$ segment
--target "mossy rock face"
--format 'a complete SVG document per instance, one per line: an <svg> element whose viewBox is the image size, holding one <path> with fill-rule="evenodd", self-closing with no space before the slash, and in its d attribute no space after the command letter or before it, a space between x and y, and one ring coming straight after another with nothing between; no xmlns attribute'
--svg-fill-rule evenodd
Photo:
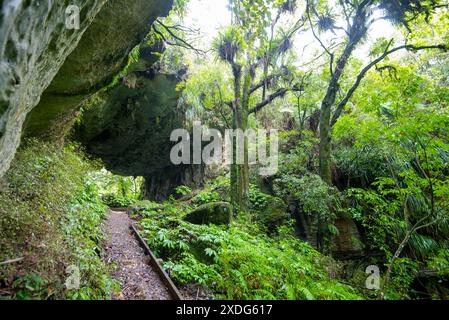
<svg viewBox="0 0 449 320"><path fill-rule="evenodd" d="M188 214L184 219L184 220L194 224L205 224L226 225L230 223L232 218L232 211L233 213L232 205L226 202L214 202L212 203L208 203L200 206Z"/></svg>
<svg viewBox="0 0 449 320"><path fill-rule="evenodd" d="M107 169L119 175L151 177L162 170L173 171L170 159L170 152L172 145L170 141L170 135L173 130L182 127L182 114L176 110L179 93L175 90L178 83L177 77L173 76L158 74L154 78L136 77L135 86L130 87L125 83L120 84L109 91L97 95L90 100L85 110L80 124L76 129L75 137L85 146L88 153L102 159Z"/></svg>
<svg viewBox="0 0 449 320"><path fill-rule="evenodd" d="M31 112L28 116L25 125L25 136L36 136L50 140L60 140L68 132L76 118L76 113L79 109L80 103L90 95L112 82L114 78L125 66L128 62L128 54L147 34L153 22L158 16L166 14L171 7L171 1L157 0L135 0L131 1L115 0L109 0L86 32L76 48L68 57L56 76L43 94L40 102ZM54 100L58 100L58 108L54 107Z"/></svg>
<svg viewBox="0 0 449 320"><path fill-rule="evenodd" d="M332 249L333 253L340 256L349 255L352 253L359 253L363 249L360 234L354 221L350 215L346 214L342 214L337 217L334 224L337 228L339 232L338 235L333 236L332 241Z"/></svg>
<svg viewBox="0 0 449 320"><path fill-rule="evenodd" d="M83 35L105 4L105 0L94 0L90 1L74 0L70 4L77 5L82 13L84 18L80 20L80 30L70 30L65 27L65 12L68 5L67 1L27 1L5 0L0 2L0 66L0 129L0 176L2 176L9 167L20 141L23 124L28 113L37 105L42 94L55 76L69 54L75 49Z"/></svg>
<svg viewBox="0 0 449 320"><path fill-rule="evenodd" d="M82 100L109 82L126 63L128 54L133 47L139 44L149 30L155 18L167 14L174 1L158 0L95 0L51 1L28 1L6 0L0 2L0 82L0 177L8 169L22 136L25 121L28 117L25 136L45 136L59 140L72 124L79 104ZM66 8L70 4L80 7L80 30L70 30L65 27ZM33 115L28 115L33 109Z"/></svg>
<svg viewBox="0 0 449 320"><path fill-rule="evenodd" d="M279 226L288 218L287 206L282 199L275 197L269 196L267 199L267 204L257 211L257 218L263 226L264 226L271 232L275 230Z"/></svg>

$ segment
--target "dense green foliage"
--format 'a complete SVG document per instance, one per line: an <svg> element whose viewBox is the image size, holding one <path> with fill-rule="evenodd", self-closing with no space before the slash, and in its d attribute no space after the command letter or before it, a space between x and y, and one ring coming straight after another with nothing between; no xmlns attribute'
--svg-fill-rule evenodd
<svg viewBox="0 0 449 320"><path fill-rule="evenodd" d="M235 170L244 173L242 178L232 180L233 172L230 167L231 186L238 183L251 204L243 212L259 211L251 223L258 223L258 228L275 237L277 225L275 221L261 216L275 211L266 205L281 200L295 216L299 225L307 222L309 226L297 226L323 254L333 254L340 236L347 236L347 229L341 221L352 221L359 234L353 247L366 257L353 263L379 266L381 274L381 288L377 297L388 299L425 297L430 298L447 298L448 218L448 148L449 144L448 115L448 24L447 1L307 1L261 1L231 1L232 24L221 30L210 44L214 52L190 63L189 76L180 87L189 118L222 130L229 127L279 129L282 142L278 174L268 178L258 177L254 166L247 175L247 163ZM196 196L201 202L216 201L217 195L209 192ZM381 33L378 23L383 20L394 32ZM270 195L262 196L256 192L260 186ZM251 202L263 203L265 208L253 207ZM315 39L314 45L302 43L309 38Z"/></svg>
<svg viewBox="0 0 449 320"><path fill-rule="evenodd" d="M448 251L449 221L447 164L449 151L448 110L445 104L449 97L445 88L440 88L420 74L411 74L410 70L401 67L397 70L395 82L375 74L360 94L366 94L352 113L345 116L338 122L334 133L337 140L343 146L339 148L338 157L341 170L351 179L356 179L351 185L371 186L367 188L350 188L348 192L354 200L351 210L354 218L360 221L368 231L370 246L384 251L389 263L389 268L394 269L401 265L405 268L411 267L415 269L402 272L416 275L419 268L425 268L437 254ZM405 238L407 257L396 261L393 255ZM386 98L392 93L397 97L393 103ZM369 103L363 103L367 97L374 97ZM397 288L407 286L401 283L396 285ZM379 86L384 91L379 94ZM349 160L354 157L356 161ZM370 93L374 89L376 93Z"/></svg>
<svg viewBox="0 0 449 320"><path fill-rule="evenodd" d="M126 177L113 175L112 173L102 170L93 174L92 176L98 188L98 191L101 196L102 202L110 208L125 208L130 206L134 202L141 198L141 194L142 178Z"/></svg>
<svg viewBox="0 0 449 320"><path fill-rule="evenodd" d="M235 299L357 299L361 297L359 292L348 286L331 279L326 268L332 268L332 262L327 258L322 256L309 245L293 237L292 220L287 220L278 227L278 236L269 237L263 230L263 225L257 223L257 215L261 213L255 209L252 213L239 215L229 226L195 225L183 220L184 216L197 205L195 201L187 202L170 201L162 204L146 201L136 203L134 213L140 220L139 225L145 238L158 257L164 259L164 266L179 285L196 284L202 286L216 298ZM262 205L262 196L271 197L258 191L258 195L253 197L255 207ZM195 197L213 194L213 191L204 191Z"/></svg>
<svg viewBox="0 0 449 320"><path fill-rule="evenodd" d="M108 270L100 258L100 244L103 238L99 225L107 209L100 200L96 185L89 173L96 168L77 151L76 147L70 146L62 149L54 146L30 140L17 155L12 167L2 181L0 196L0 261L24 257L22 261L0 266L0 278L11 298L22 299L97 299L108 298L117 285L109 278ZM78 290L66 290L65 282L69 274L65 270L70 266L78 267L80 272L80 286Z"/></svg>
<svg viewBox="0 0 449 320"><path fill-rule="evenodd" d="M365 0L332 1L256 0L229 1L230 22L205 43L193 41L202 35L182 22L189 10L189 0L177 0L170 16L156 20L144 42L130 53L128 65L105 91L127 92L123 99L108 98L120 116L112 123L112 111L87 108L78 128L86 134L103 122L94 141L97 155L113 157L120 167L120 174L136 174L135 167L146 178L116 176L82 154L80 147L69 142L63 147L37 141L25 141L10 170L0 181L0 294L13 299L108 299L118 287L101 258L103 236L100 225L108 208L132 208L131 215L147 242L178 286L203 290L210 299L449 299L449 256L449 17L447 0L401 1ZM278 129L280 139L278 169L272 176L260 175L260 163L250 163L248 152L260 148L245 138L243 163L215 163L196 175L184 167L175 169L168 163L169 131L180 125L190 131L195 120L222 133L227 129ZM66 290L67 268L73 266L81 270L80 289ZM379 288L367 288L367 266L380 269ZM107 140L113 128L120 156L108 154ZM167 202L146 201L143 197L161 199L173 191ZM99 103L95 95L84 103L88 107ZM176 121L167 115L180 114ZM384 34L378 23L388 27ZM151 92L158 99L147 99Z"/></svg>

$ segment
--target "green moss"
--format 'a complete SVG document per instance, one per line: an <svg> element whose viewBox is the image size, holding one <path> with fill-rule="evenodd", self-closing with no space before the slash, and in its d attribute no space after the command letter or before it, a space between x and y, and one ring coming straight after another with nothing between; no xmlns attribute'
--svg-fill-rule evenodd
<svg viewBox="0 0 449 320"><path fill-rule="evenodd" d="M200 206L188 214L185 218L186 221L196 224L207 224L226 225L230 223L231 221L233 211L232 207L229 203L225 202L212 202Z"/></svg>
<svg viewBox="0 0 449 320"><path fill-rule="evenodd" d="M37 137L35 136L50 138L53 140L57 140L62 137L72 128L76 115L76 109L85 97L83 95L75 96L67 96L47 95L42 97L41 103L28 114L25 124L26 128L25 136L30 137Z"/></svg>

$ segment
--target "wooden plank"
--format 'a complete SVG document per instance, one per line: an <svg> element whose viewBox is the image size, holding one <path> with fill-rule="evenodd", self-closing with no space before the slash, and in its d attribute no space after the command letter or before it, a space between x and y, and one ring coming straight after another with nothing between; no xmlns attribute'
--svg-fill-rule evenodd
<svg viewBox="0 0 449 320"><path fill-rule="evenodd" d="M137 239L144 249L145 253L150 257L150 263L151 265L159 275L161 279L167 287L170 294L174 300L183 300L182 295L176 287L168 275L158 261L148 246L145 240L141 236L133 224L132 223L131 228Z"/></svg>

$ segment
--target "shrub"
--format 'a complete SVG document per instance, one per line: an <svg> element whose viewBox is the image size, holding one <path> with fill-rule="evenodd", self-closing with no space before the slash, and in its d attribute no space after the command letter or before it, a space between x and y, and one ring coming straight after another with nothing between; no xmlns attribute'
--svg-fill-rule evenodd
<svg viewBox="0 0 449 320"><path fill-rule="evenodd" d="M122 196L115 193L111 193L103 195L102 195L101 199L105 205L106 205L111 208L125 208L130 206L135 200L125 197Z"/></svg>
<svg viewBox="0 0 449 320"><path fill-rule="evenodd" d="M194 197L192 198L192 202L197 205L200 205L212 202L215 202L220 201L220 195L218 192L214 191L204 191L202 192L201 192Z"/></svg>
<svg viewBox="0 0 449 320"><path fill-rule="evenodd" d="M192 190L190 187L186 186L182 186L184 185L176 187L175 191L177 195L184 196L189 194L193 191Z"/></svg>

